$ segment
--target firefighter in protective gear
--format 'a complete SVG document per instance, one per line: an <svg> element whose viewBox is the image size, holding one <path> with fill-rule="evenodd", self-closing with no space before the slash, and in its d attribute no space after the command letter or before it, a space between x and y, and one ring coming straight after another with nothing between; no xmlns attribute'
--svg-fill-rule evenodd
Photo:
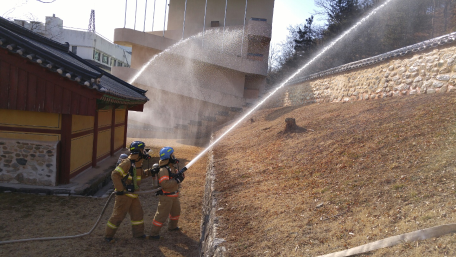
<svg viewBox="0 0 456 257"><path fill-rule="evenodd" d="M160 160L159 162L160 170L158 174L159 185L163 190L158 192L159 198L159 202L157 210L153 220L153 224L151 232L150 239L160 239L159 232L165 221L169 218L168 229L170 231L179 231L178 222L181 210L178 191L179 185L185 178L184 174L178 174L177 169L173 166L179 162L175 157L173 148L169 147L165 147L160 150Z"/></svg>
<svg viewBox="0 0 456 257"><path fill-rule="evenodd" d="M150 157L145 150L145 143L140 141L131 142L130 149L130 155L119 164L111 174L111 177L115 188L116 194L115 202L113 212L107 224L105 232L105 240L108 242L112 242L117 229L127 214L128 213L130 215L133 237L138 238L147 238L144 232L143 210L137 194L133 193L139 191L139 187L142 180L152 175L151 174L150 170L143 170L142 165L144 160L150 159Z"/></svg>

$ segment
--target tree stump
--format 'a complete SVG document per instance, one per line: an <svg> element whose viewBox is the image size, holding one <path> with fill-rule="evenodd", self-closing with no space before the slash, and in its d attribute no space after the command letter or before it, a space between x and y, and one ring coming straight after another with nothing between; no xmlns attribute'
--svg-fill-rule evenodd
<svg viewBox="0 0 456 257"><path fill-rule="evenodd" d="M284 133L293 132L297 130L298 129L298 125L297 127L296 122L294 118L286 118L285 121L286 125L285 128Z"/></svg>

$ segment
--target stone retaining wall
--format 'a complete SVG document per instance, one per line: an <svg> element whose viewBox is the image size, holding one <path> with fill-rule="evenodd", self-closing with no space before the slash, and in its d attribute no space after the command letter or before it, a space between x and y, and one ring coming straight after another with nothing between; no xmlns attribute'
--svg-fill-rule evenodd
<svg viewBox="0 0 456 257"><path fill-rule="evenodd" d="M323 72L305 77L295 78L267 103L267 107L273 107L292 106L318 102L343 102L422 94L445 93L455 90L456 80L456 47L454 43L454 34L424 42L375 57L348 64Z"/></svg>
<svg viewBox="0 0 456 257"><path fill-rule="evenodd" d="M217 196L218 192L216 192L214 187L215 173L215 168L212 148L209 152L209 157L206 171L206 175L205 190L203 198L203 204L201 226L201 237L199 247L199 255L205 257L224 257L226 252L225 247L219 245L226 240L217 237L218 217L216 216L217 204Z"/></svg>
<svg viewBox="0 0 456 257"><path fill-rule="evenodd" d="M35 141L0 138L0 183L16 183L45 186L56 186L57 162L57 153L58 141L52 142Z"/></svg>

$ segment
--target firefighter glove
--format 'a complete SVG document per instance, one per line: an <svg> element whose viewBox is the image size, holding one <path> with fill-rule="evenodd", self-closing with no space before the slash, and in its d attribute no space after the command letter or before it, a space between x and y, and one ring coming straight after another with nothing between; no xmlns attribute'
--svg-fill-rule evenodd
<svg viewBox="0 0 456 257"><path fill-rule="evenodd" d="M183 173L178 173L178 174L174 179L178 182L176 183L181 183L184 179L185 177Z"/></svg>

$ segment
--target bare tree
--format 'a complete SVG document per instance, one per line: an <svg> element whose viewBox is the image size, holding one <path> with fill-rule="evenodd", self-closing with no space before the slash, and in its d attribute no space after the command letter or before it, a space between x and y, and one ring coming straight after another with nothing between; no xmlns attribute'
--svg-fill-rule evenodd
<svg viewBox="0 0 456 257"><path fill-rule="evenodd" d="M35 16L31 13L30 13L26 15L27 20L29 21L30 25L29 29L32 31L41 35L49 38L56 41L60 41L60 40L62 36L62 30L60 29L55 30L55 28L59 28L59 25L53 24L52 25L48 23L44 24Z"/></svg>
<svg viewBox="0 0 456 257"><path fill-rule="evenodd" d="M22 6L27 4L28 2L28 0L25 0L20 3L16 3L16 6L8 10L4 13L2 15L3 18L10 20L14 19L13 18L9 16L16 10L16 9Z"/></svg>
<svg viewBox="0 0 456 257"><path fill-rule="evenodd" d="M279 58L278 46L276 45L271 44L270 47L268 59L268 73L277 69L280 63Z"/></svg>

